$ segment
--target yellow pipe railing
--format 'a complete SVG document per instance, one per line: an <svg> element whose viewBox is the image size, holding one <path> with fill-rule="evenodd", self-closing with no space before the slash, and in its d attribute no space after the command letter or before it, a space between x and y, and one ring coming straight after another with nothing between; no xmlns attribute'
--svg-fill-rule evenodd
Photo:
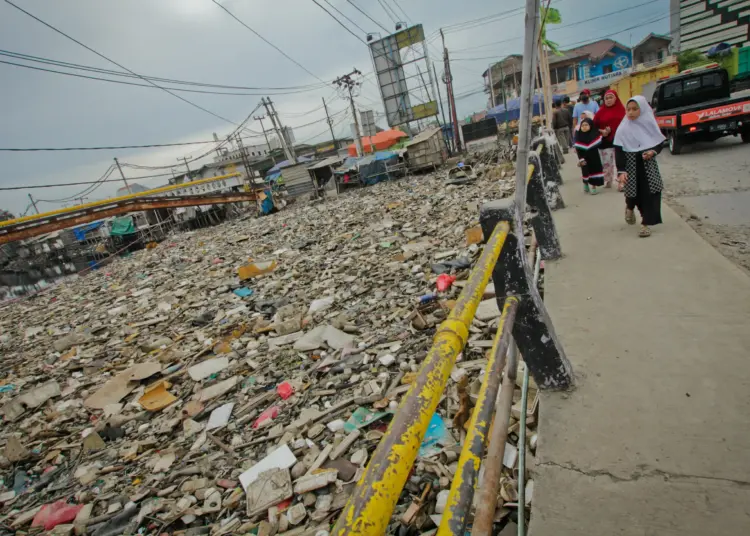
<svg viewBox="0 0 750 536"><path fill-rule="evenodd" d="M468 339L469 329L510 229L508 222L500 222L485 245L483 252L449 316L439 327L430 350L414 383L402 402L385 435L377 447L363 476L357 485L331 533L336 536L381 536L385 533L394 508L409 475L430 421L440 400L457 357L463 349Z"/></svg>

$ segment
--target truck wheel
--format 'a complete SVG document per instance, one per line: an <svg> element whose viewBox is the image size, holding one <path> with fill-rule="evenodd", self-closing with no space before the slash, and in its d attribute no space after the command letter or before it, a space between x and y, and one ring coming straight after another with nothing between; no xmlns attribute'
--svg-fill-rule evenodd
<svg viewBox="0 0 750 536"><path fill-rule="evenodd" d="M670 153L674 155L678 155L681 153L683 146L683 141L676 132L672 132L669 138L669 145Z"/></svg>
<svg viewBox="0 0 750 536"><path fill-rule="evenodd" d="M750 130L743 130L741 134L741 138L743 143L750 143Z"/></svg>

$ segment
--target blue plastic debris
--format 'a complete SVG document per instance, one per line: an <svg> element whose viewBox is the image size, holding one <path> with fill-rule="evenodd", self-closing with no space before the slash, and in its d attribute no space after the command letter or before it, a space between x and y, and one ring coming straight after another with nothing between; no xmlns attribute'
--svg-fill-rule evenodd
<svg viewBox="0 0 750 536"><path fill-rule="evenodd" d="M441 416L437 412L432 417L419 451L419 457L426 457L434 455L440 452L441 448L438 444L444 442L447 434L447 429Z"/></svg>
<svg viewBox="0 0 750 536"><path fill-rule="evenodd" d="M232 292L241 298L248 297L254 294L254 290L245 287L241 287L241 288L236 289Z"/></svg>

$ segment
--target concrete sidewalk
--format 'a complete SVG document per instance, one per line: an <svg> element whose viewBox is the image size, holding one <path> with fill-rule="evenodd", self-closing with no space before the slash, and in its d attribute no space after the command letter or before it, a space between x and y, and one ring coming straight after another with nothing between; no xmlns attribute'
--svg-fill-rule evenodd
<svg viewBox="0 0 750 536"><path fill-rule="evenodd" d="M692 535L750 535L750 278L714 250L669 208L663 205L664 225L656 226L652 238L638 238L638 226L625 225L623 195L610 189L592 198L581 193L579 172L570 158L563 171L566 182L562 190L567 207L554 214L565 258L546 265L546 303L576 375L577 389L569 393L545 393L542 398L534 504L529 536Z"/></svg>

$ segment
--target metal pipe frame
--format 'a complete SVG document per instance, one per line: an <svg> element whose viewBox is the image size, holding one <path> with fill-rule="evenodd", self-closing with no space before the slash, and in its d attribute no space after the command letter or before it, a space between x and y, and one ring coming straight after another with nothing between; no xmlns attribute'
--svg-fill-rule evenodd
<svg viewBox="0 0 750 536"><path fill-rule="evenodd" d="M484 377L468 428L468 432L459 459L457 469L452 482L448 498L437 536L458 536L464 534L472 504L476 484L482 459L487 441L487 436L495 411L497 396L502 379L502 373L505 363L505 358L511 338L511 330L514 323L519 301L516 297L511 296L506 298L501 318L485 371Z"/></svg>
<svg viewBox="0 0 750 536"><path fill-rule="evenodd" d="M10 242L29 238L62 229L72 227L126 213L165 208L172 208L254 201L257 195L254 191L184 196L162 197L146 197L142 196L134 199L123 200L53 216L0 229L0 245Z"/></svg>
<svg viewBox="0 0 750 536"><path fill-rule="evenodd" d="M360 480L331 532L331 536L381 536L385 533L393 511L412 468L422 441L439 402L456 359L468 340L469 328L508 236L510 224L506 221L498 223L486 244L480 258L449 316L439 327L430 350L412 387L404 398L387 431L377 447L363 476Z"/></svg>
<svg viewBox="0 0 750 536"><path fill-rule="evenodd" d="M497 508L497 493L502 472L504 455L508 436L508 425L512 409L518 365L518 348L514 341L508 352L508 358L500 394L500 401L495 416L487 454L483 465L484 471L483 484L480 490L472 530L472 536L492 536L495 513Z"/></svg>

